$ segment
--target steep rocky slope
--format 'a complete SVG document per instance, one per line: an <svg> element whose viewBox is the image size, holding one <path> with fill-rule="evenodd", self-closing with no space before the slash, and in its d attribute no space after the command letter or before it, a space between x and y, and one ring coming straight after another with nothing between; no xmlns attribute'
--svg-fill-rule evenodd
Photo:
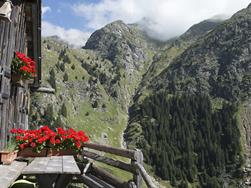
<svg viewBox="0 0 251 188"><path fill-rule="evenodd" d="M250 57L251 19L251 7L237 13L233 17L199 40L173 61L171 66L160 74L152 83L152 87L157 89L166 89L171 92L184 91L195 93L207 93L214 97L223 98L227 100L231 100L246 99L251 94L250 71L251 73L250 61L251 61Z"/></svg>
<svg viewBox="0 0 251 188"><path fill-rule="evenodd" d="M156 77L165 69L169 66L173 59L180 55L183 52L192 45L192 44L212 30L216 28L221 22L222 24L222 20L206 20L194 25L187 30L184 34L179 37L175 39L172 39L166 42L159 45L158 51L154 56L151 64L149 68L141 81L140 85L138 88L138 93L145 92L147 87L150 83L150 81L154 79Z"/></svg>
<svg viewBox="0 0 251 188"><path fill-rule="evenodd" d="M143 73L146 71L151 63L153 54L156 50L156 41L149 39L140 29L137 25L127 25L121 21L116 21L103 28L94 32L89 39L86 44L83 48L91 50L105 58L109 59L112 63L114 68L118 76L119 88L117 88L117 96L128 106L130 102L131 97L134 93L135 89L140 81Z"/></svg>

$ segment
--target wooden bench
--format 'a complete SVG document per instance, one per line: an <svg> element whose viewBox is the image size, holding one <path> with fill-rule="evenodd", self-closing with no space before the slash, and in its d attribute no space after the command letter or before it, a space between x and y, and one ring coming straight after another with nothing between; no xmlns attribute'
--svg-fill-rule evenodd
<svg viewBox="0 0 251 188"><path fill-rule="evenodd" d="M27 165L27 163L25 162L21 162L15 161L10 165L0 165L0 187L3 188L7 188L11 186L17 178L21 175L22 171Z"/></svg>
<svg viewBox="0 0 251 188"><path fill-rule="evenodd" d="M37 179L38 184L40 188L63 188L67 187L73 176L74 175L78 175L81 173L79 169L73 156L53 156L51 157L39 157L34 159L28 166L23 169L22 174L27 175L35 175Z"/></svg>

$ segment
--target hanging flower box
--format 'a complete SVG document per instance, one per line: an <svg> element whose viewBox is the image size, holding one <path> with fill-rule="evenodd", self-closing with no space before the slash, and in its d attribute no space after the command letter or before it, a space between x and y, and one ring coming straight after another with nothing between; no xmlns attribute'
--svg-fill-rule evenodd
<svg viewBox="0 0 251 188"><path fill-rule="evenodd" d="M34 150L30 147L29 147L27 148L26 148L20 151L18 151L17 156L20 157L25 157L23 158L32 157L46 157L47 155L48 149L45 148L43 149L39 152L32 151Z"/></svg>
<svg viewBox="0 0 251 188"><path fill-rule="evenodd" d="M36 74L35 61L28 57L24 54L19 52L15 52L15 56L12 61L11 68L12 75L11 77L12 83L16 83L22 80L29 80L34 78Z"/></svg>
<svg viewBox="0 0 251 188"><path fill-rule="evenodd" d="M34 149L29 147L17 152L17 156L20 157L28 158L29 157L42 157L53 156L57 156L70 155L77 156L78 152L71 149L63 149L59 150L51 148L43 148L40 152L36 152L32 150Z"/></svg>
<svg viewBox="0 0 251 188"><path fill-rule="evenodd" d="M52 131L48 126L44 126L37 130L33 130L11 129L11 133L15 135L15 139L17 144L17 149L19 149L18 156L27 157L41 157L59 155L76 155L83 149L83 144L89 140L88 135L87 137L83 131L76 131L72 128L65 130L61 128L57 128L57 131Z"/></svg>

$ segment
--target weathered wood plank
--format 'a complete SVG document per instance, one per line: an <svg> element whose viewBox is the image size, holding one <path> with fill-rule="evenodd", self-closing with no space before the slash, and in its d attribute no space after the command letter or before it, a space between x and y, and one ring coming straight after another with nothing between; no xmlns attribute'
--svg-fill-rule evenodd
<svg viewBox="0 0 251 188"><path fill-rule="evenodd" d="M3 99L9 99L10 95L11 86L10 83L10 79L5 77L6 76L2 76L2 80L1 84L2 84L1 86L2 88L0 92L1 92L1 95Z"/></svg>
<svg viewBox="0 0 251 188"><path fill-rule="evenodd" d="M20 176L22 171L25 167L28 164L24 162L19 162L15 161L10 165L0 165L0 187L3 188L7 188Z"/></svg>
<svg viewBox="0 0 251 188"><path fill-rule="evenodd" d="M122 149L118 148L114 148L110 146L102 145L91 143L85 143L84 146L86 148L88 148L96 150L105 152L113 154L124 157L132 159L136 159L135 152L134 150Z"/></svg>
<svg viewBox="0 0 251 188"><path fill-rule="evenodd" d="M93 159L93 160L101 162L109 165L115 167L129 172L136 173L136 171L132 165L121 161L112 159L104 156L101 156L93 152L85 151L83 151L83 156L87 157L88 158Z"/></svg>
<svg viewBox="0 0 251 188"><path fill-rule="evenodd" d="M6 116L8 111L7 110L8 100L4 99L3 100L3 105L1 105L2 116L1 123L0 137L1 139L1 149L4 149L6 147L7 143L7 130L6 132L7 126L7 116Z"/></svg>
<svg viewBox="0 0 251 188"><path fill-rule="evenodd" d="M24 91L22 90L25 90L21 87L17 87L16 96L16 106L15 104L16 110L15 108L16 112L16 122L15 120L17 128L22 128L20 129L24 128L20 125L22 125L22 115L20 111L20 110L22 107L23 96L24 94L23 95Z"/></svg>
<svg viewBox="0 0 251 188"><path fill-rule="evenodd" d="M81 173L80 170L77 165L75 160L73 156L62 156L63 160L63 174L79 174Z"/></svg>
<svg viewBox="0 0 251 188"><path fill-rule="evenodd" d="M36 174L42 174L46 173L46 168L49 162L49 158L47 157L37 157L39 158L35 158L28 166L23 169L22 174L29 174L27 175Z"/></svg>
<svg viewBox="0 0 251 188"><path fill-rule="evenodd" d="M22 22L22 11L21 13L22 8L20 6L18 7L17 8L18 13L16 17L16 19L15 17L13 21L15 24L16 26L17 24L16 33L15 47L15 51L19 51L20 45L21 45L20 42L20 38L22 33L23 35L21 26Z"/></svg>
<svg viewBox="0 0 251 188"><path fill-rule="evenodd" d="M63 172L63 168L62 165L63 161L62 157L60 157L52 156L48 161L48 163L45 169L45 173L54 174L61 174Z"/></svg>
<svg viewBox="0 0 251 188"><path fill-rule="evenodd" d="M32 35L33 39L33 59L35 60L36 64L36 70L38 70L38 66L39 56L38 51L39 45L40 45L42 44L38 44L38 15L41 12L38 12L37 8L37 4L34 4L33 2L32 7L32 15L33 31ZM41 73L37 72L37 76ZM37 78L34 79L37 80ZM37 83L38 85L38 82Z"/></svg>
<svg viewBox="0 0 251 188"><path fill-rule="evenodd" d="M4 36L2 48L2 53L3 51L1 59L3 63L3 67L5 70L5 66L8 64L7 59L8 50L9 42L10 25L12 23L6 22L5 23Z"/></svg>
<svg viewBox="0 0 251 188"><path fill-rule="evenodd" d="M4 21L3 28L3 32L2 32L3 34L1 44L1 57L2 67L4 67L6 62L5 57L7 52L6 49L7 51L6 47L7 47L6 41L8 38L7 39L8 35L8 29L9 23L5 22Z"/></svg>
<svg viewBox="0 0 251 188"><path fill-rule="evenodd" d="M33 160L23 171L22 173L25 174L79 174L81 173L77 165L73 156L54 156L50 157L38 157Z"/></svg>
<svg viewBox="0 0 251 188"><path fill-rule="evenodd" d="M25 50L25 36L24 38L25 34L25 27L26 29L25 20L25 16L24 5L21 5L20 8L22 10L20 14L20 17L18 23L19 23L19 27L18 36L16 42L16 51L23 52L24 54Z"/></svg>
<svg viewBox="0 0 251 188"><path fill-rule="evenodd" d="M6 65L9 69L10 68L12 59L14 55L15 47L16 33L16 29L15 22L12 21L10 24L9 31L9 41L7 53ZM15 18L18 14L18 9L16 5L15 8L14 6L12 12L11 16L11 20L15 20Z"/></svg>
<svg viewBox="0 0 251 188"><path fill-rule="evenodd" d="M3 43L4 36L5 22L2 20L0 20L0 61L2 59L2 55ZM0 63L2 64L1 61Z"/></svg>

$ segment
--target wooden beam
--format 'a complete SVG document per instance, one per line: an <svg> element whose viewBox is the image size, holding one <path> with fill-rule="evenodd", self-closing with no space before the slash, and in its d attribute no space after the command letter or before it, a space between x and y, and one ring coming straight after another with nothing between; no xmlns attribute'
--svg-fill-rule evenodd
<svg viewBox="0 0 251 188"><path fill-rule="evenodd" d="M134 167L130 164L128 164L124 162L117 160L112 159L104 156L100 156L100 155L93 152L91 152L84 150L83 153L84 156L88 158L93 159L93 160L101 162L106 164L120 169L126 171L133 173L136 173L136 171Z"/></svg>
<svg viewBox="0 0 251 188"><path fill-rule="evenodd" d="M118 148L114 148L110 146L102 145L91 143L85 143L84 146L86 148L94 149L95 150L102 151L108 153L113 154L124 157L129 158L135 160L136 160L137 156L135 156L135 152L134 150L122 149Z"/></svg>
<svg viewBox="0 0 251 188"><path fill-rule="evenodd" d="M100 184L91 178L85 175L79 175L77 176L78 180L77 182L83 183L89 187L92 188L92 187L95 188L93 187L98 188L104 188L104 186Z"/></svg>
<svg viewBox="0 0 251 188"><path fill-rule="evenodd" d="M99 178L103 180L109 184L115 186L115 187L124 188L128 188L128 183L126 182L124 182L108 172L107 171L97 167L93 165L92 165L90 173Z"/></svg>
<svg viewBox="0 0 251 188"><path fill-rule="evenodd" d="M93 175L89 174L88 177L92 178L93 180L97 182L101 185L105 187L103 188L115 188L115 187L100 179Z"/></svg>
<svg viewBox="0 0 251 188"><path fill-rule="evenodd" d="M140 163L136 162L135 165L137 169L138 169L142 176L144 180L148 187L149 188L156 188L155 184L153 183L151 178L148 174L145 169Z"/></svg>
<svg viewBox="0 0 251 188"><path fill-rule="evenodd" d="M89 169L89 167L93 164L90 162L88 162L84 168L83 170L83 174L86 174Z"/></svg>

